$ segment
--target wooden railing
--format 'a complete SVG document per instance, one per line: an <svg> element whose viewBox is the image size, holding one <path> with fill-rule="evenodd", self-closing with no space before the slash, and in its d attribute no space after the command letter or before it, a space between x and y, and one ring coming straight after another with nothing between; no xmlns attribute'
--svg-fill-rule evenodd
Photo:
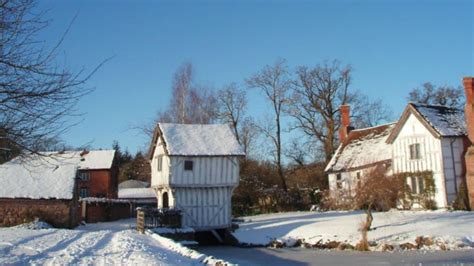
<svg viewBox="0 0 474 266"><path fill-rule="evenodd" d="M181 213L179 210L171 209L144 208L143 208L137 208L137 230L142 233L144 233L145 229L150 228L164 227L177 228L181 227Z"/></svg>

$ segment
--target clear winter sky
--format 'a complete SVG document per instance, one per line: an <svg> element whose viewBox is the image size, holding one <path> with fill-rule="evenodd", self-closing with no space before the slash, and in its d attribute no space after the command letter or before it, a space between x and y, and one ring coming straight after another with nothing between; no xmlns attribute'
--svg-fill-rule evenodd
<svg viewBox="0 0 474 266"><path fill-rule="evenodd" d="M474 74L474 32L474 1L241 1L70 1L46 0L37 7L49 9L48 17L53 21L41 37L52 43L60 37L73 17L77 17L61 49L61 58L74 69L85 68L91 70L105 58L115 57L99 70L87 85L96 90L81 100L79 107L85 114L82 123L70 130L63 138L69 144L79 146L90 142L94 148L109 148L114 139L133 152L145 146L146 138L131 128L152 120L158 110L165 108L170 96L171 78L177 67L187 60L195 65L197 82L218 87L233 81L243 85L244 79L278 58L285 58L292 67L303 64L312 65L327 60L338 59L353 66L353 87L375 98L381 98L393 109L396 119L404 108L408 91L426 81L441 85L461 85L461 77ZM259 114L266 110L260 94L251 92L250 111Z"/></svg>

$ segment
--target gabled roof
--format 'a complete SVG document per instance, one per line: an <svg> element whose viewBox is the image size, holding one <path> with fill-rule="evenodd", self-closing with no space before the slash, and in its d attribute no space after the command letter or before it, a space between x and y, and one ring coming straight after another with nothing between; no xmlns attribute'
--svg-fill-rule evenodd
<svg viewBox="0 0 474 266"><path fill-rule="evenodd" d="M39 154L33 154L27 155L21 158L15 158L10 161L0 165L0 198L19 198L42 199L56 198L57 199L72 199L73 195L76 175L78 169L105 169L111 167L113 158L115 151L90 151L82 156L80 151L52 152L44 152Z"/></svg>
<svg viewBox="0 0 474 266"><path fill-rule="evenodd" d="M461 137L467 135L467 129L465 121L464 112L458 109L440 105L433 105L413 103L409 103L405 109L401 117L396 126L387 140L388 143L392 143L398 135L411 113L437 138L444 137Z"/></svg>
<svg viewBox="0 0 474 266"><path fill-rule="evenodd" d="M156 199L156 195L153 189L151 188L122 188L118 190L118 198L121 199L130 199L149 198Z"/></svg>
<svg viewBox="0 0 474 266"><path fill-rule="evenodd" d="M126 188L144 188L149 187L150 184L147 182L137 180L133 180L133 179L131 180L124 181L120 183L119 183L118 187L119 189Z"/></svg>
<svg viewBox="0 0 474 266"><path fill-rule="evenodd" d="M79 169L84 170L88 169L92 170L96 169L109 169L112 167L114 158L115 156L115 150L96 150L92 151L89 151L81 156L85 160L81 160L81 162L79 166ZM75 156L80 155L81 152L76 152Z"/></svg>
<svg viewBox="0 0 474 266"><path fill-rule="evenodd" d="M339 172L363 168L391 160L391 145L386 143L386 139L394 127L396 123L391 123L374 127L354 130L351 131L343 143L338 148L331 160L326 167L325 172Z"/></svg>
<svg viewBox="0 0 474 266"><path fill-rule="evenodd" d="M149 153L149 158L152 158L159 137L161 137L164 143L164 148L167 155L172 156L244 156L245 154L229 126L225 124L208 124L204 125L198 124L181 124L159 123L155 130Z"/></svg>

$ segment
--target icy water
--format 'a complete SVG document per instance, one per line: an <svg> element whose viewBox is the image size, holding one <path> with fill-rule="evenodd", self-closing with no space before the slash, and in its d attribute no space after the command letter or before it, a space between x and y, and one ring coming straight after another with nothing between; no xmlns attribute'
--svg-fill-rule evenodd
<svg viewBox="0 0 474 266"><path fill-rule="evenodd" d="M344 251L330 251L299 248L272 249L266 248L242 248L222 246L200 246L195 248L199 252L235 263L241 265L268 265L272 266L279 265L474 265L474 250L458 251L412 251L388 253L389 252L366 252Z"/></svg>

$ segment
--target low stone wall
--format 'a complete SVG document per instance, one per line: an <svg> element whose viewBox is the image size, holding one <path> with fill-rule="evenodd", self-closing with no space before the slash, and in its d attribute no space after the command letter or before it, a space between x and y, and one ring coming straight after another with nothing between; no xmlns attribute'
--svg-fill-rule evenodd
<svg viewBox="0 0 474 266"><path fill-rule="evenodd" d="M82 202L81 207L82 218L85 222L89 223L93 223L109 221L113 221L126 218L130 218L132 212L130 203L122 202ZM85 210L82 209L85 208Z"/></svg>
<svg viewBox="0 0 474 266"><path fill-rule="evenodd" d="M79 220L78 219L77 211L78 203L74 204L72 200L36 199L0 199L0 227L7 227L33 221L37 218L50 224L55 227L68 228L72 228L78 225Z"/></svg>

